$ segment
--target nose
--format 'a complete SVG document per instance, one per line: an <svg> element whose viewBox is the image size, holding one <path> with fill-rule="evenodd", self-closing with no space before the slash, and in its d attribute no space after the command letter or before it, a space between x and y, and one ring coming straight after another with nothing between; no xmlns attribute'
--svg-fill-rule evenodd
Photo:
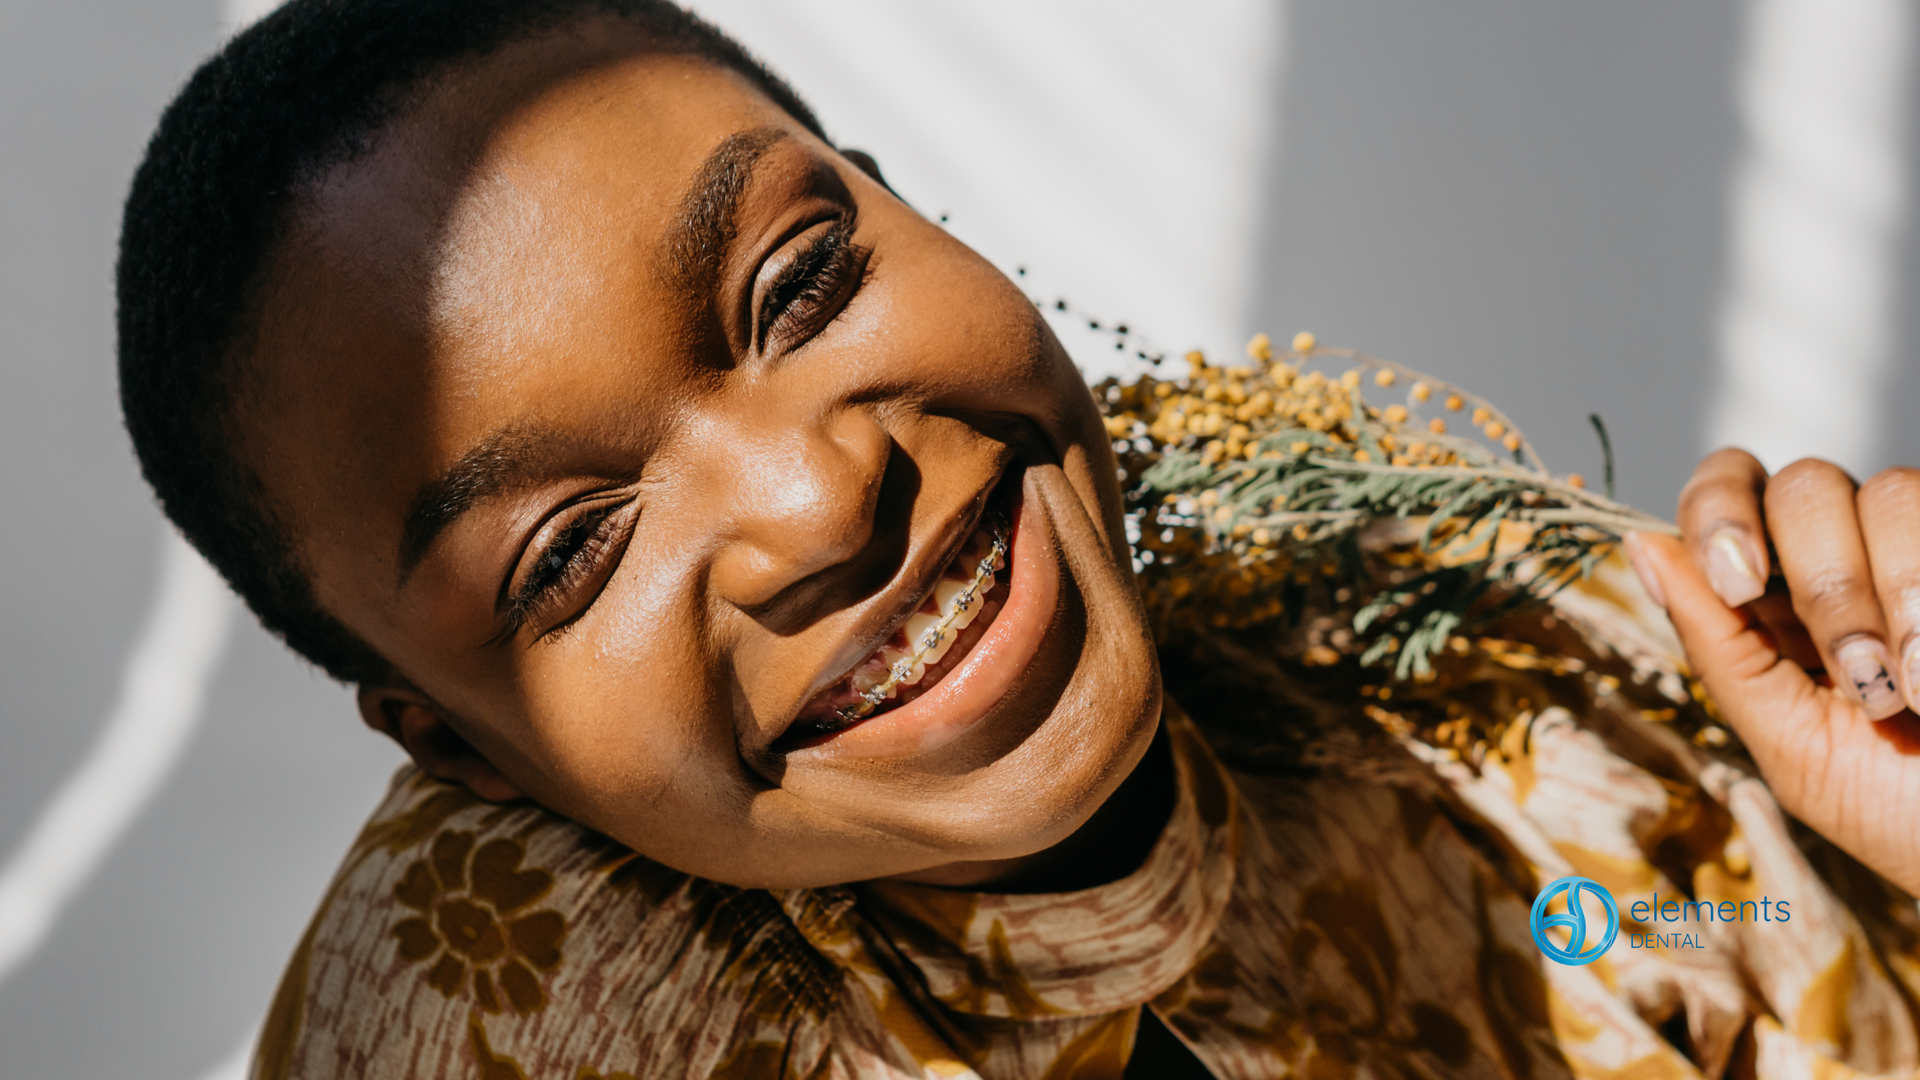
<svg viewBox="0 0 1920 1080"><path fill-rule="evenodd" d="M855 563L873 542L880 499L893 448L892 439L877 417L860 408L843 408L821 418L793 424L751 424L732 429L724 447L717 444L716 478L731 488L730 538L712 564L710 582L721 598L745 612L760 614L790 589L835 568Z"/></svg>

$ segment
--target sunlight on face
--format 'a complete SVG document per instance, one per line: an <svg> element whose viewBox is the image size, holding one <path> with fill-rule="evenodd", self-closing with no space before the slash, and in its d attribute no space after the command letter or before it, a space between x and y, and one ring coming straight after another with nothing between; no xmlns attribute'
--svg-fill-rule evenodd
<svg viewBox="0 0 1920 1080"><path fill-rule="evenodd" d="M1087 819L1146 751L1160 706L1151 639L1133 592L1112 457L1086 386L1029 301L999 273L730 73L687 59L645 53L611 23L517 44L442 81L368 151L310 189L267 288L239 425L246 454L295 537L323 605L392 661L410 685L363 693L429 769L464 778L467 766L679 869L743 885L811 886L1021 856L1058 842ZM842 705L905 656L920 680L854 723ZM996 531L1012 545L984 600L960 590ZM909 639L935 623L957 636L928 652ZM968 626L938 617L970 603Z"/></svg>

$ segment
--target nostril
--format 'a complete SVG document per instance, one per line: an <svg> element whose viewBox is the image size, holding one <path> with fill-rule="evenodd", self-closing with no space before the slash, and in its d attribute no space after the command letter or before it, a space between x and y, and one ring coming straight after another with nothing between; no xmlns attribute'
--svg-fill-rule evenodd
<svg viewBox="0 0 1920 1080"><path fill-rule="evenodd" d="M778 448L761 445L762 453L736 453L731 540L713 564L714 584L729 603L763 622L797 629L831 612L860 601L885 585L905 555L908 515L919 486L917 469L871 416L850 416Z"/></svg>

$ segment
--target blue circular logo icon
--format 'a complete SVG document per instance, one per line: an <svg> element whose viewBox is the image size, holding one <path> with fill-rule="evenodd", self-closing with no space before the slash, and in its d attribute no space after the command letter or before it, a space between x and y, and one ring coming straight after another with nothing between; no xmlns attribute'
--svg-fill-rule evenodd
<svg viewBox="0 0 1920 1080"><path fill-rule="evenodd" d="M1545 955L1558 963L1575 966L1588 964L1605 954L1616 938L1620 926L1616 902L1605 888L1590 879L1578 876L1567 876L1550 883L1539 894L1532 906L1530 920L1531 931L1536 944ZM1585 908L1581 901L1583 894L1591 894L1600 901L1606 912L1605 932L1598 944L1590 949L1585 948L1589 928ZM1565 946L1556 942L1546 933L1550 928L1566 927L1570 934ZM1565 912L1548 915L1549 904L1558 897L1565 897Z"/></svg>

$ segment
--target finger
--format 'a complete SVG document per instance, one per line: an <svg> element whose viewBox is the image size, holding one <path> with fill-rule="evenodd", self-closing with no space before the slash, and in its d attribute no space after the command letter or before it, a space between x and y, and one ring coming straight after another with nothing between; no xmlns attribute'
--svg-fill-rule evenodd
<svg viewBox="0 0 1920 1080"><path fill-rule="evenodd" d="M1797 612L1837 685L1847 690L1873 720L1883 719L1902 711L1905 705L1892 676L1885 625L1856 508L1856 485L1850 476L1833 464L1809 458L1790 465L1769 481L1764 501L1771 538Z"/></svg>
<svg viewBox="0 0 1920 1080"><path fill-rule="evenodd" d="M1736 729L1765 771L1791 759L1802 735L1795 718L1819 714L1819 710L1798 707L1811 695L1820 692L1804 669L1782 657L1771 635L1722 601L1680 539L1641 533L1640 556L1668 599L1668 613L1694 669L1730 724Z"/></svg>
<svg viewBox="0 0 1920 1080"><path fill-rule="evenodd" d="M1825 661L1792 607L1792 601L1782 580L1776 578L1770 583L1768 593L1745 607L1744 611L1752 622L1772 636L1775 647L1784 657L1816 676L1816 683L1825 672Z"/></svg>
<svg viewBox="0 0 1920 1080"><path fill-rule="evenodd" d="M1769 636L1775 650L1816 677L1816 683L1825 677L1825 661L1792 607L1792 602L1783 579L1772 578L1764 595L1742 607L1752 628ZM1625 535L1624 547L1630 561L1649 597L1663 609L1668 604L1646 551L1644 535L1636 532ZM1920 658L1920 645L1916 645L1916 655Z"/></svg>
<svg viewBox="0 0 1920 1080"><path fill-rule="evenodd" d="M1855 501L1888 641L1901 660L1897 666L1907 705L1920 713L1920 470L1904 468L1885 470L1862 486Z"/></svg>
<svg viewBox="0 0 1920 1080"><path fill-rule="evenodd" d="M1737 607L1763 596L1769 571L1763 498L1768 478L1765 468L1748 452L1730 447L1710 454L1700 464L1679 498L1679 522L1684 539L1717 594L1730 606Z"/></svg>

